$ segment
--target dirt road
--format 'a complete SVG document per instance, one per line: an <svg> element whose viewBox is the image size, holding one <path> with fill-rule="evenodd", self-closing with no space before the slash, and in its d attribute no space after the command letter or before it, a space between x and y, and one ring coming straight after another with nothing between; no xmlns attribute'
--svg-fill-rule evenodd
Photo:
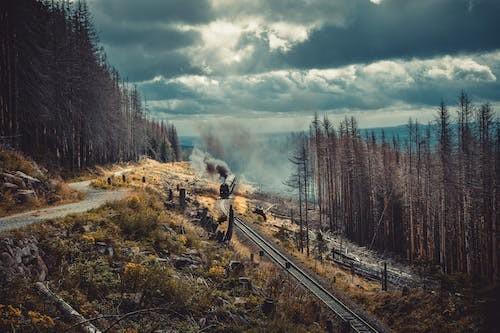
<svg viewBox="0 0 500 333"><path fill-rule="evenodd" d="M75 213L80 213L99 207L107 202L119 200L125 197L129 192L129 190L124 189L109 191L97 189L90 186L91 180L79 182L67 184L73 189L85 193L85 198L81 201L73 203L50 207L32 211L25 212L0 218L0 233L3 232L16 229L46 220L62 217Z"/></svg>

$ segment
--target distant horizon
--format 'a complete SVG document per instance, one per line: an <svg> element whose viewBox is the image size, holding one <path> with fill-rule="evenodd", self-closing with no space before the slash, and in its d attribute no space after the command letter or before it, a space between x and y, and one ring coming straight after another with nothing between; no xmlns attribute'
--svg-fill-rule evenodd
<svg viewBox="0 0 500 333"><path fill-rule="evenodd" d="M256 120L251 117L241 117L237 119L233 117L228 117L198 120L193 123L192 120L185 121L185 120L172 119L168 120L178 128L180 136L199 136L203 128L218 127L222 124L229 126L236 124L256 134L291 133L307 131L310 123L314 116L314 112L311 114L294 117L265 118ZM410 118L414 121L418 121L421 124L427 124L434 121L437 115L439 104L435 106L423 109L418 109L414 111L409 111L409 115L403 112L390 118L390 112L381 111L380 113L372 111L353 111L339 114L317 111L320 120L326 114L334 125L347 117L353 117L357 120L359 129L389 128L403 126L407 124ZM473 100L475 106L477 107L484 103L490 103L497 118L500 117L500 102L492 102L484 100L479 101ZM455 102L446 104L451 115L451 121L454 123L457 106ZM274 126L274 122L279 122L282 126ZM384 122L389 122L385 126Z"/></svg>
<svg viewBox="0 0 500 333"><path fill-rule="evenodd" d="M389 129L404 128L408 126L408 123L403 123L398 125L388 126L366 127L358 127L359 130L364 131L370 130ZM303 130L289 131L262 132L257 132L253 134L265 135L290 134L303 132L307 132L307 128ZM202 135L196 134L184 135L181 133L178 138L201 138ZM429 126L429 122L421 122L416 119L411 119L418 122L419 126L424 127ZM452 126L457 124L455 121L451 121L450 123ZM430 126L435 125L433 120Z"/></svg>

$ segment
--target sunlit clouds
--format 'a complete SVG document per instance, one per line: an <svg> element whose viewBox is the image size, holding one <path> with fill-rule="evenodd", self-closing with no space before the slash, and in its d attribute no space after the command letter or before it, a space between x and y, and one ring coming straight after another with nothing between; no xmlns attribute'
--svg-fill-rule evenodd
<svg viewBox="0 0 500 333"><path fill-rule="evenodd" d="M137 84L147 99L152 116L171 120L189 133L195 128L192 122L247 118L262 131L281 131L302 129L314 112L327 113L335 117L351 113L357 114L363 126L395 125L405 122L409 115L427 121L433 117L431 110L443 99L453 104L460 89L467 89L475 101L500 101L500 86L497 81L500 70L500 43L493 30L500 27L493 13L500 5L492 0L473 1L459 0L404 2L393 0L354 0L350 1L316 0L286 0L245 2L234 0L180 1L166 2L155 0L141 1L142 13L136 13L137 2L130 0L93 0L96 25L102 33L102 41L111 61L131 81Z"/></svg>

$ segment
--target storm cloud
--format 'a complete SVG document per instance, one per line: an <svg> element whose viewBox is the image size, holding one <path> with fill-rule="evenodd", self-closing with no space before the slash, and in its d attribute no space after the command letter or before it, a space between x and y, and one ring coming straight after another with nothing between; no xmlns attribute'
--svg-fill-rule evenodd
<svg viewBox="0 0 500 333"><path fill-rule="evenodd" d="M500 28L500 2L496 0L469 1L461 0L421 0L417 1L399 0L386 0L377 5L367 1L358 2L357 9L352 12L347 24L343 26L326 25L312 32L307 40L295 46L282 57L291 66L301 68L333 67L356 63L364 63L384 59L397 58L430 57L446 54L467 53L500 49L500 40L497 33Z"/></svg>
<svg viewBox="0 0 500 333"><path fill-rule="evenodd" d="M496 35L500 28L500 2L495 0L258 0L247 2L236 0L143 0L89 0L97 30L110 62L127 78L136 84L146 98L153 116L172 120L184 134L194 134L200 121L241 120L260 131L280 131L304 129L315 111L341 116L348 114L358 115L361 124L370 127L372 123L392 125L403 122L410 116L424 121L433 118L432 110L443 99L453 105L460 90L466 89L476 102L490 101L495 105L500 104L500 38Z"/></svg>
<svg viewBox="0 0 500 333"><path fill-rule="evenodd" d="M140 1L134 0L94 0L90 2L96 13L102 14L111 17L117 22L136 22L148 24L157 22L162 23L185 23L198 24L208 22L214 18L210 2L206 0L144 0Z"/></svg>

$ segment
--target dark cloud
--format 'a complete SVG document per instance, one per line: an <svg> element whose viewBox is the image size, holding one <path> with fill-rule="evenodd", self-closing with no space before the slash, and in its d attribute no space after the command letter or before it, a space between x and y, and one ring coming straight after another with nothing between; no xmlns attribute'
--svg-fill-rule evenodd
<svg viewBox="0 0 500 333"><path fill-rule="evenodd" d="M235 18L253 16L264 18L270 22L288 22L298 24L307 24L326 21L341 24L345 21L346 16L355 8L355 3L360 0L315 0L311 1L299 0L254 0L250 1L232 0L228 6L220 6L216 14L218 17L227 18Z"/></svg>
<svg viewBox="0 0 500 333"><path fill-rule="evenodd" d="M158 100L181 99L195 99L199 97L195 92L185 85L177 82L165 82L162 80L157 81L142 83L139 87L144 96L149 100Z"/></svg>
<svg viewBox="0 0 500 333"><path fill-rule="evenodd" d="M227 113L227 108L221 108L223 101L219 101L215 104L211 104L209 100L207 104L207 102L203 99L197 100L193 99L191 100L178 100L170 104L172 105L162 105L162 103L155 103L154 110L155 114L164 114L172 116L185 116L208 115L223 115Z"/></svg>
<svg viewBox="0 0 500 333"><path fill-rule="evenodd" d="M153 52L150 50L145 50L141 47L114 47L105 45L105 48L113 64L120 72L124 77L133 82L150 80L157 76L172 77L189 74L199 74L203 71L191 63L190 58L181 52L175 51L161 51Z"/></svg>
<svg viewBox="0 0 500 333"><path fill-rule="evenodd" d="M398 95L391 92L386 93L390 100L399 100L409 105L422 106L436 106L442 100L451 105L456 105L460 91L465 90L475 103L482 103L488 101L490 102L499 100L499 96L500 86L499 82L467 84L460 81L452 82L432 82L427 84L417 85L400 92Z"/></svg>
<svg viewBox="0 0 500 333"><path fill-rule="evenodd" d="M157 76L171 77L180 75L201 73L201 71L181 49L200 43L200 36L198 32L191 30L182 30L177 27L178 23L194 25L208 22L213 18L212 11L208 0L146 0L142 1L130 0L99 0L90 2L97 30L112 63L121 73L125 77L132 81L140 81L149 80Z"/></svg>
<svg viewBox="0 0 500 333"><path fill-rule="evenodd" d="M114 22L126 21L143 22L149 24L157 22L182 23L197 24L210 22L213 18L213 12L209 0L100 0L91 2L94 10L113 18Z"/></svg>
<svg viewBox="0 0 500 333"><path fill-rule="evenodd" d="M326 25L311 33L307 40L294 46L289 52L280 54L279 58L291 66L301 68L324 68L356 63L366 63L382 59L395 58L431 57L436 55L464 53L494 50L500 48L500 39L497 34L500 29L500 0L480 0L474 2L474 6L470 6L470 1L462 0L386 0L377 5L370 2L354 0L358 3L356 10L352 12L348 22L345 27Z"/></svg>
<svg viewBox="0 0 500 333"><path fill-rule="evenodd" d="M130 47L140 46L149 52L162 51L167 51L190 46L200 41L199 33L192 31L183 31L170 27L136 26L129 24L112 24L104 25L100 25L101 30L100 35L102 42L111 46Z"/></svg>

